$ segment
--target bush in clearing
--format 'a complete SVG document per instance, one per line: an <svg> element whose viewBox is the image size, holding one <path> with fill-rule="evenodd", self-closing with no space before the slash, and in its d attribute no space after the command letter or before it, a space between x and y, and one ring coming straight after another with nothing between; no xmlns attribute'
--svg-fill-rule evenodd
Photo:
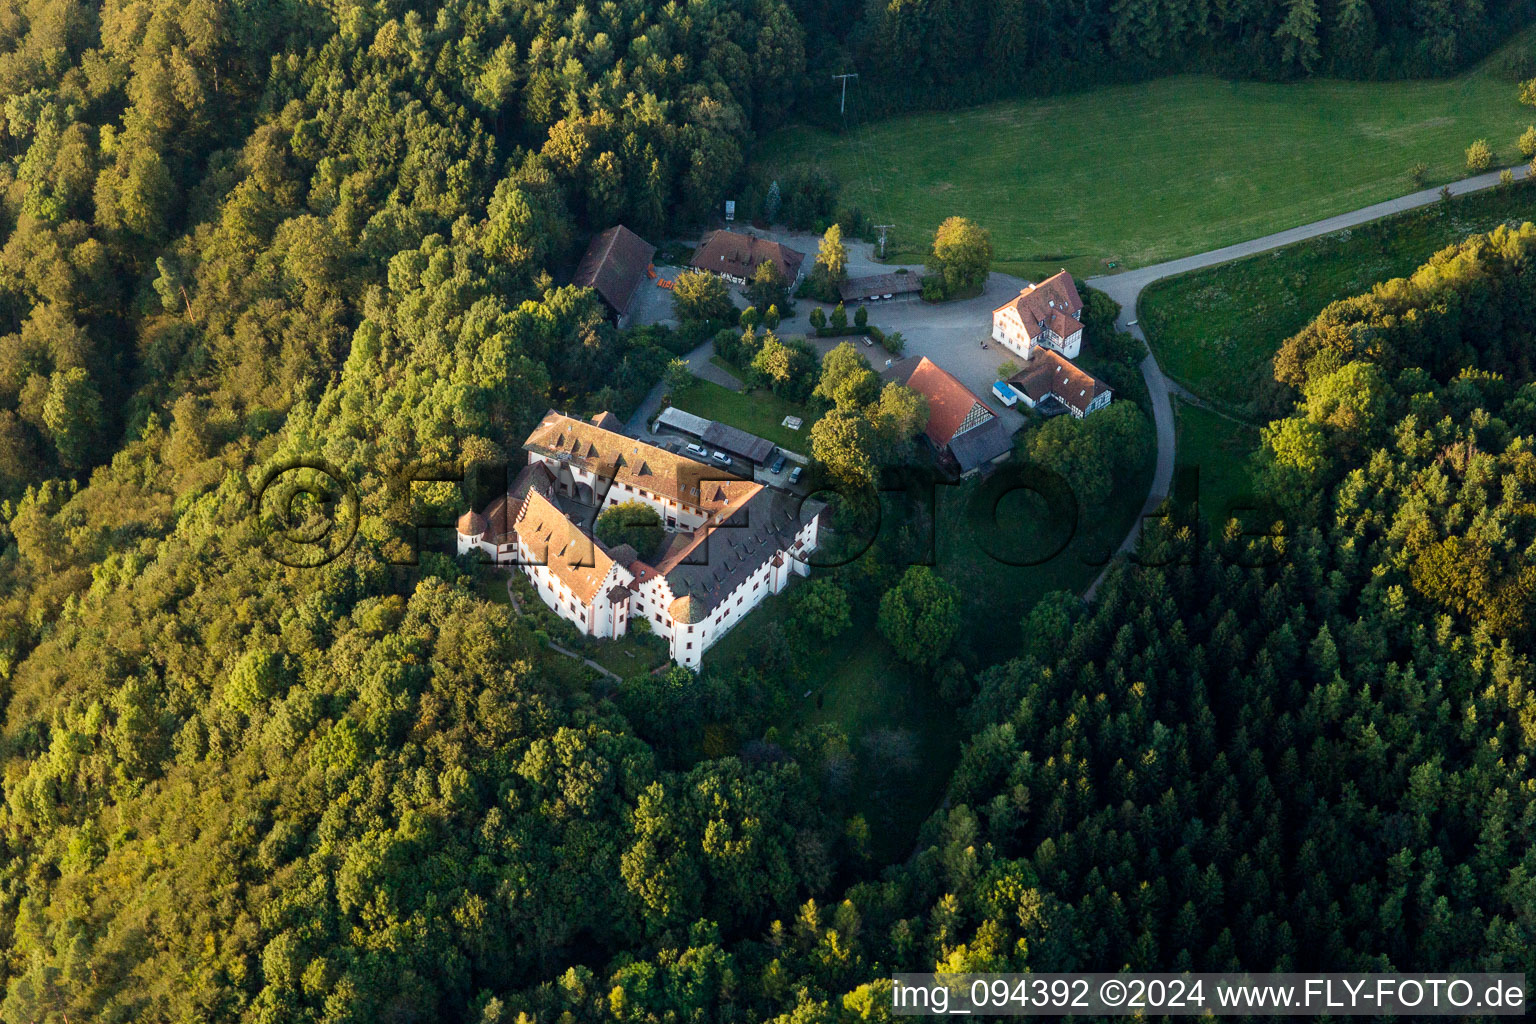
<svg viewBox="0 0 1536 1024"><path fill-rule="evenodd" d="M1487 171L1493 161L1494 153L1485 139L1477 139L1466 149L1466 159L1468 171L1475 174Z"/></svg>

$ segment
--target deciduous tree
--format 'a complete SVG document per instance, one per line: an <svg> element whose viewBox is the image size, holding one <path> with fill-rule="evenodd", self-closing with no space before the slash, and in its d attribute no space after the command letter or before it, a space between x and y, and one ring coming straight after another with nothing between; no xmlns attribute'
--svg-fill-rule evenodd
<svg viewBox="0 0 1536 1024"><path fill-rule="evenodd" d="M966 218L953 216L944 221L936 231L928 263L929 269L939 276L947 296L952 297L978 289L985 283L993 258L993 247L989 233Z"/></svg>
<svg viewBox="0 0 1536 1024"><path fill-rule="evenodd" d="M920 665L936 664L948 650L959 628L960 618L958 591L927 566L915 565L908 568L897 585L887 592L881 601L878 616L878 626L883 635L903 660Z"/></svg>

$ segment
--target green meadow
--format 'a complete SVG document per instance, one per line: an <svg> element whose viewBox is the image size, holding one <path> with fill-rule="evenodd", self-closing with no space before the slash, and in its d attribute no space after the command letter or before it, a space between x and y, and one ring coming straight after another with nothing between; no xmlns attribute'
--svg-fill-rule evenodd
<svg viewBox="0 0 1536 1024"><path fill-rule="evenodd" d="M1231 82L1205 76L1183 76L1056 97L1002 102L964 110L913 114L859 126L842 135L794 126L766 138L754 157L770 173L804 162L823 165L842 185L842 202L881 222L895 223L893 259L919 259L938 223L951 214L971 217L992 232L1000 269L1026 274L1065 266L1081 276L1103 273L1111 261L1123 267L1149 264L1246 240L1414 191L1409 169L1422 162L1426 186L1465 176L1465 148L1476 138L1487 138L1499 165L1521 162L1515 141L1536 112L1521 106L1497 53L1477 68L1454 79L1382 82L1311 81L1291 83Z"/></svg>

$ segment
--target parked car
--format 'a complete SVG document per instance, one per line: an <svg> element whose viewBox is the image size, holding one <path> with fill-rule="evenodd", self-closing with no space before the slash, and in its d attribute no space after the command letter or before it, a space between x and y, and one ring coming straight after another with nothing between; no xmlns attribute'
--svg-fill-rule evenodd
<svg viewBox="0 0 1536 1024"><path fill-rule="evenodd" d="M701 458L707 458L709 453L706 448L698 444L691 443L686 446L686 450L688 454Z"/></svg>
<svg viewBox="0 0 1536 1024"><path fill-rule="evenodd" d="M717 464L728 466L732 464L732 459L726 454L720 451L713 452L713 459Z"/></svg>
<svg viewBox="0 0 1536 1024"><path fill-rule="evenodd" d="M798 465L791 470L787 481L792 484L798 483L802 476L804 467Z"/></svg>
<svg viewBox="0 0 1536 1024"><path fill-rule="evenodd" d="M777 456L770 468L770 472L774 474L778 474L782 472L786 463L785 455L781 454Z"/></svg>

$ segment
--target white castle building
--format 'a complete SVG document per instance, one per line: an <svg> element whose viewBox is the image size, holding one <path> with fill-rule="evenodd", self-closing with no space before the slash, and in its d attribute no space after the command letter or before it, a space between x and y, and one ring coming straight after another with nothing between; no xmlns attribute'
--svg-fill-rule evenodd
<svg viewBox="0 0 1536 1024"><path fill-rule="evenodd" d="M781 592L794 574L809 575L808 557L816 548L822 502L804 500L621 434L617 418L605 412L589 422L550 411L524 444L530 460L507 491L482 513L466 512L457 523L459 553L480 549L499 563L514 565L529 577L543 602L590 637L622 638L635 618L644 617L668 643L673 660L696 671L706 650L767 596ZM610 550L592 535L592 524L604 507L637 500L655 508L665 527L665 541L658 552L642 555L625 544Z"/></svg>

